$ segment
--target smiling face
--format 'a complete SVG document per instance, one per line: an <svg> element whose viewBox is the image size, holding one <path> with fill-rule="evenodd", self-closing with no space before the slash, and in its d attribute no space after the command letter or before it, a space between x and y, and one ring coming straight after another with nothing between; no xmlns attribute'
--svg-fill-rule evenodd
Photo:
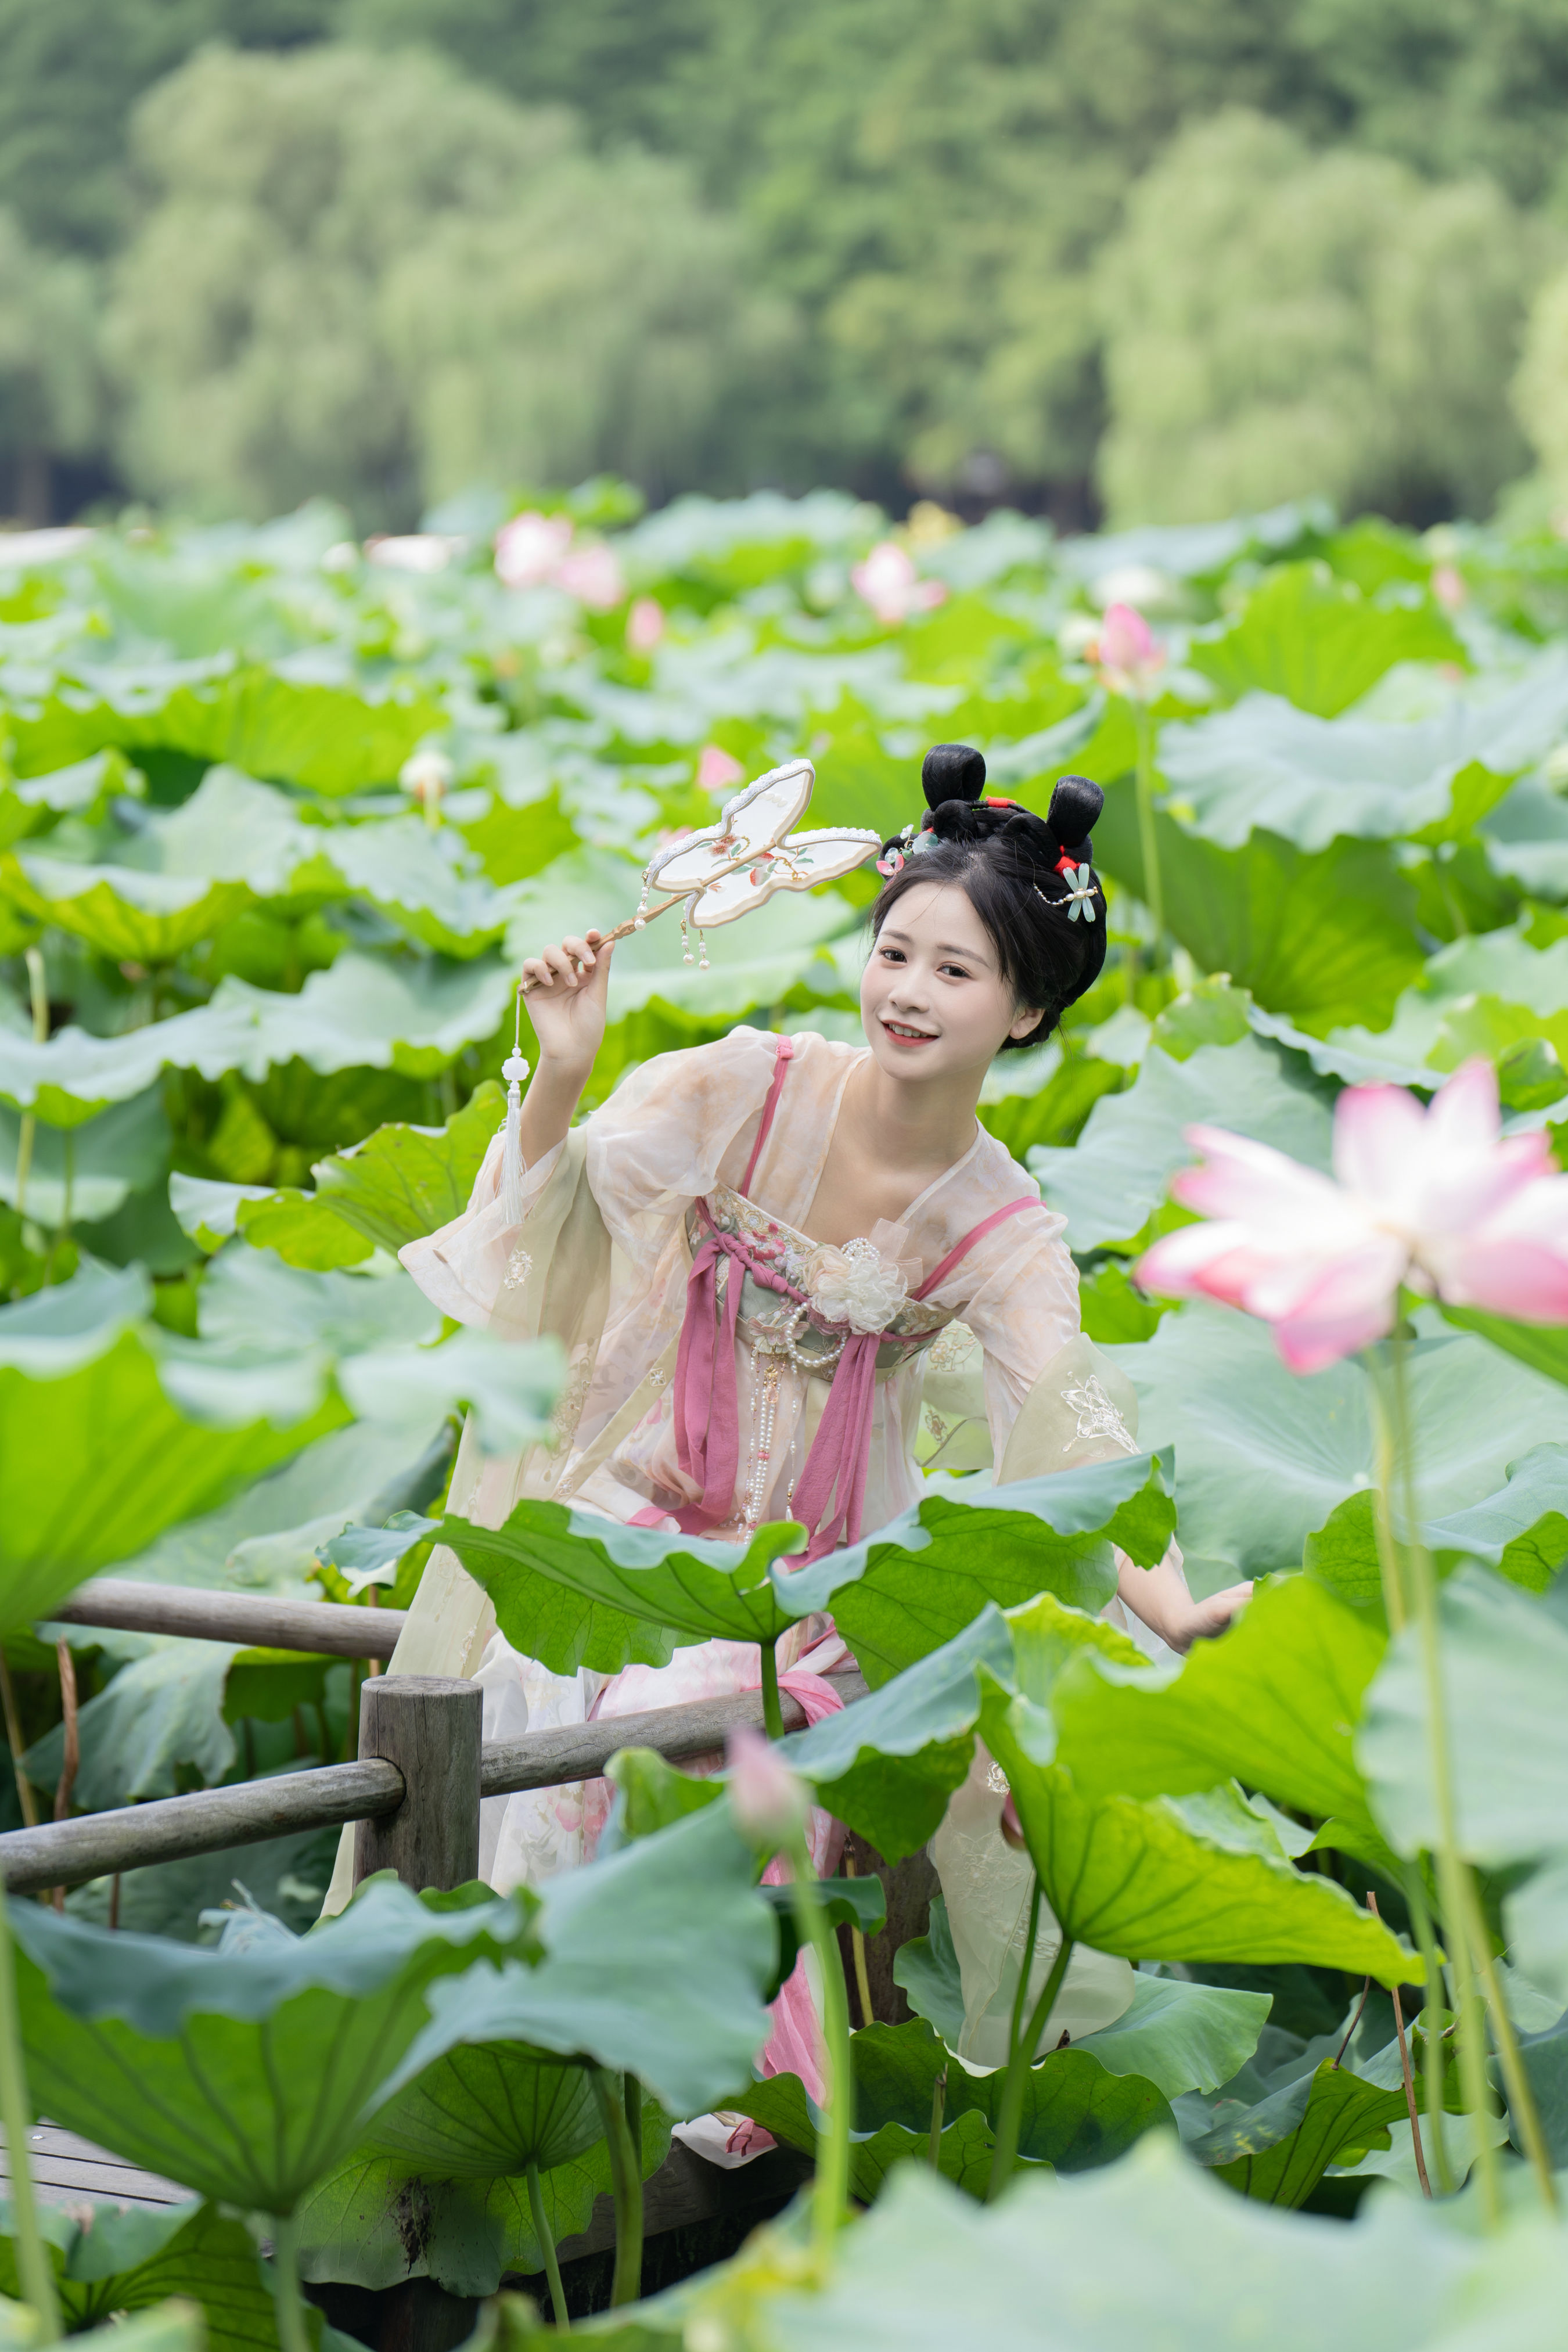
<svg viewBox="0 0 1568 2352"><path fill-rule="evenodd" d="M860 994L863 1028L878 1066L893 1077L928 1079L983 1075L1005 1038L1025 1036L1040 1020L1039 1009L1020 1007L1010 982L1004 977L994 944L964 889L954 882L905 889L889 909L863 973Z"/></svg>

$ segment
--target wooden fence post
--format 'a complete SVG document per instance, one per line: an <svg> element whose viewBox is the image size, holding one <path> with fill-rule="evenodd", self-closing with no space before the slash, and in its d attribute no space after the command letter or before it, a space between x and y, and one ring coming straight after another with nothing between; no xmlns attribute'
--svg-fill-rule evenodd
<svg viewBox="0 0 1568 2352"><path fill-rule="evenodd" d="M389 1760L404 1774L407 1795L395 1811L355 1824L354 1882L390 1867L409 1887L449 1890L478 1876L482 1694L474 1682L444 1677L392 1675L370 1679L362 1687L358 1756Z"/></svg>

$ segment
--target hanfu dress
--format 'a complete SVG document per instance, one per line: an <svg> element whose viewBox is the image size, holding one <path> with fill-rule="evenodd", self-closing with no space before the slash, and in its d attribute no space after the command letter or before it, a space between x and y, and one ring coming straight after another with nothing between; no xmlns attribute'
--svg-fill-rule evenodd
<svg viewBox="0 0 1568 2352"><path fill-rule="evenodd" d="M486 1455L465 1432L449 1489L453 1512L497 1527L523 1496L557 1500L616 1521L743 1541L760 1522L795 1517L810 1529L809 1558L875 1530L920 1498L922 1395L928 1383L946 1410L928 1416L942 1444L984 1423L999 1481L1135 1452L1132 1391L1079 1332L1076 1267L1034 1181L986 1130L903 1213L840 1250L805 1235L847 1086L868 1048L740 1026L720 1041L646 1062L525 1176L521 1218L507 1221L498 1135L461 1216L400 1254L421 1290L448 1317L521 1341L552 1333L565 1349L566 1375L549 1441L510 1456ZM433 1553L390 1671L476 1676L487 1688L487 1735L579 1722L756 1687L755 1645L718 1640L678 1650L670 1665L560 1676L508 1647L489 1600L448 1549ZM999 1837L1002 1776L982 1755L932 1848L948 1893L974 2063L990 2065L1017 1978L1031 1872ZM501 1890L589 1858L608 1808L603 1781L488 1801L481 1830L481 1871ZM1125 1961L1076 1953L1051 2027L1077 2036L1122 2012L1133 1989ZM826 1674L848 1654L827 1620L805 1619L779 1642L780 1679L814 1718L839 1699ZM817 1814L812 1844L819 1868L834 1867L842 1832ZM1042 1983L1058 1942L1042 1933L1034 1974ZM328 1907L347 1898L342 1859Z"/></svg>

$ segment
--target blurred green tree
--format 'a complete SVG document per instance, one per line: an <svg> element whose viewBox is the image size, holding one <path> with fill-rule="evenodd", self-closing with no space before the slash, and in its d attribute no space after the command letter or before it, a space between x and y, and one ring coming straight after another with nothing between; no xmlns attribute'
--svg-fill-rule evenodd
<svg viewBox="0 0 1568 2352"><path fill-rule="evenodd" d="M524 110L428 57L316 47L287 58L209 49L148 93L136 110L132 152L149 194L146 215L117 267L106 341L121 392L121 462L135 489L200 509L274 513L318 492L343 499L365 524L407 523L427 498L478 478L562 479L603 467L627 469L659 492L721 473L725 404L766 391L767 362L781 341L776 310L747 293L734 230L701 209L680 166L662 158L590 156L564 110Z"/></svg>
<svg viewBox="0 0 1568 2352"><path fill-rule="evenodd" d="M0 209L0 467L10 468L9 495L0 488L0 509L28 523L47 522L51 513L51 470L57 459L82 455L93 447L103 427L103 388L97 351L99 291L95 268L84 261L47 255L29 243L14 214Z"/></svg>
<svg viewBox="0 0 1568 2352"><path fill-rule="evenodd" d="M1099 453L1100 476L1112 517L1174 521L1205 519L1323 490L1351 512L1366 505L1417 520L1454 510L1483 512L1526 456L1506 398L1530 299L1562 244L1553 232L1519 214L1494 184L1481 177L1433 189L1394 162L1345 151L1314 155L1288 127L1241 109L1184 131L1131 194L1122 236L1104 254L1100 294L1110 424Z"/></svg>

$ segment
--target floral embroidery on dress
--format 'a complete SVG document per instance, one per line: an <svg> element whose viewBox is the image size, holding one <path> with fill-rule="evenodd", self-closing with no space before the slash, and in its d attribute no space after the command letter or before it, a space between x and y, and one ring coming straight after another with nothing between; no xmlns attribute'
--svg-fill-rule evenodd
<svg viewBox="0 0 1568 2352"><path fill-rule="evenodd" d="M1062 1391L1063 1400L1078 1415L1076 1434L1062 1450L1066 1451L1081 1439L1106 1435L1130 1454L1137 1453L1137 1446L1127 1429L1121 1416L1096 1375L1090 1375L1081 1381Z"/></svg>
<svg viewBox="0 0 1568 2352"><path fill-rule="evenodd" d="M529 1252L519 1244L513 1247L508 1258L501 1289L510 1292L519 1290L525 1286L532 1270L532 1260Z"/></svg>

